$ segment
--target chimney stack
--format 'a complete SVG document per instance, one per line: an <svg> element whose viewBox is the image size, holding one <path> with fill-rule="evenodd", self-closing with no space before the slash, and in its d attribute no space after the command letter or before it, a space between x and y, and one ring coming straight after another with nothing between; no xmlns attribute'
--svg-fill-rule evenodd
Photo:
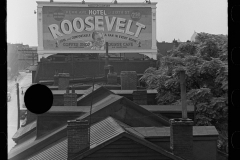
<svg viewBox="0 0 240 160"><path fill-rule="evenodd" d="M124 90L136 90L137 88L137 75L136 71L121 71L121 89Z"/></svg>
<svg viewBox="0 0 240 160"><path fill-rule="evenodd" d="M185 75L185 71L181 71L180 74L181 93L182 111L182 118L178 119L170 119L170 148L174 154L187 160L192 160L194 159L193 150L193 122L192 120L187 118L187 114L186 97L186 88Z"/></svg>
<svg viewBox="0 0 240 160"><path fill-rule="evenodd" d="M69 93L69 88L66 89L66 93L64 93L64 106L77 106L77 93L76 95L75 90L72 86L72 93Z"/></svg>
<svg viewBox="0 0 240 160"><path fill-rule="evenodd" d="M69 80L70 76L69 73L59 73L58 75L59 79L58 82L59 80L58 85L59 86L58 89L61 90L66 90L69 85Z"/></svg>
<svg viewBox="0 0 240 160"><path fill-rule="evenodd" d="M90 135L89 128L89 124L87 120L80 120L76 119L78 120L73 120L67 121L68 125L67 124L67 129L68 147L68 160L72 159L75 156L81 153L86 151L90 148L89 139L89 133Z"/></svg>
<svg viewBox="0 0 240 160"><path fill-rule="evenodd" d="M147 91L145 90L135 90L137 91L133 91L133 102L134 102L140 105L147 105Z"/></svg>
<svg viewBox="0 0 240 160"><path fill-rule="evenodd" d="M183 119L179 118L181 119L171 119L170 122L170 148L174 154L183 158L187 160L192 160L194 159L193 154L193 121L190 119Z"/></svg>

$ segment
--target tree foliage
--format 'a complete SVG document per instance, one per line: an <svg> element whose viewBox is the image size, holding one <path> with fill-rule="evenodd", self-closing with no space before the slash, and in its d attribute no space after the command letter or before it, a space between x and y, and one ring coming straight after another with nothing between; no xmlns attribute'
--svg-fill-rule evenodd
<svg viewBox="0 0 240 160"><path fill-rule="evenodd" d="M179 71L184 70L186 74L187 96L187 100L188 104L193 104L196 108L196 125L214 125L220 133L218 143L218 148L227 152L227 141L228 137L227 133L228 123L228 80L228 37L223 35L215 35L204 33L199 33L196 38L196 42L191 42L181 43L178 47L173 49L165 56L161 57L161 65L158 69L152 68L148 68L140 80L146 83L149 88L158 90L157 100L159 104L179 104L181 99L180 94Z"/></svg>

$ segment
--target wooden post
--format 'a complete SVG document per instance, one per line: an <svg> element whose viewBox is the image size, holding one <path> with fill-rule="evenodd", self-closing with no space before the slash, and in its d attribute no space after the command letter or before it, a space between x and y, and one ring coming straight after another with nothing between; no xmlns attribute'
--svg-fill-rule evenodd
<svg viewBox="0 0 240 160"><path fill-rule="evenodd" d="M186 88L185 75L185 71L180 71L180 79L181 91L181 95L182 111L182 117L183 119L187 119L187 111L186 96Z"/></svg>
<svg viewBox="0 0 240 160"><path fill-rule="evenodd" d="M17 108L18 116L17 129L21 128L20 127L20 106L19 93L19 83L16 83L17 91Z"/></svg>

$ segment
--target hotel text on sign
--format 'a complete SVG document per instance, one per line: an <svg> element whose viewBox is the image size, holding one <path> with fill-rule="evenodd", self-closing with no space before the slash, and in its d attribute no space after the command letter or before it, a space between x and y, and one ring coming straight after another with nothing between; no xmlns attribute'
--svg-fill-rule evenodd
<svg viewBox="0 0 240 160"><path fill-rule="evenodd" d="M42 11L43 23L43 45L44 49L49 50L105 50L105 45L104 47L105 42L109 42L109 50L123 50L146 49L151 49L152 45L152 15L150 7L143 7L139 8L133 7L113 7L115 8L107 7L62 7L44 6Z"/></svg>

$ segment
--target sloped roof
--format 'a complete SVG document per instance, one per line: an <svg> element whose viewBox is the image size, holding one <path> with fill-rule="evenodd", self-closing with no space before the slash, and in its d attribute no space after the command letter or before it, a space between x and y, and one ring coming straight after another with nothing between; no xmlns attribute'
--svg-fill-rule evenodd
<svg viewBox="0 0 240 160"><path fill-rule="evenodd" d="M14 160L23 159L24 159L23 157L27 155L32 154L50 144L60 139L59 137L65 137L62 135L66 135L66 130L63 129L66 127L61 127L44 136L37 138L36 129L35 131L31 133L32 137L23 142L24 143L19 144L12 148L8 155L8 159Z"/></svg>
<svg viewBox="0 0 240 160"><path fill-rule="evenodd" d="M135 90L111 90L113 93L118 94L133 94L133 91ZM157 90L146 90L147 92L147 94L157 94L158 93Z"/></svg>
<svg viewBox="0 0 240 160"><path fill-rule="evenodd" d="M64 138L46 147L42 150L37 153L33 156L27 159L28 160L48 160L46 159L53 160L66 160L67 158L67 140L68 139Z"/></svg>
<svg viewBox="0 0 240 160"><path fill-rule="evenodd" d="M121 96L116 95L110 94L112 95L109 95L93 104L92 105L92 109L91 114L93 114L98 111L107 106L121 99L123 97ZM79 117L81 119L83 119L89 116L90 114L90 112L87 112L87 113Z"/></svg>
<svg viewBox="0 0 240 160"><path fill-rule="evenodd" d="M36 139L36 129L35 131L31 133L29 138L23 142L19 144L14 146L10 151L8 154L8 159L12 158L22 152L27 148L28 148L28 146L32 144Z"/></svg>
<svg viewBox="0 0 240 160"><path fill-rule="evenodd" d="M25 134L33 129L35 129L36 125L36 120L23 127L19 128L12 138L13 139L17 139L24 135Z"/></svg>
<svg viewBox="0 0 240 160"><path fill-rule="evenodd" d="M104 87L100 86L95 84L94 86L94 90L93 92L93 87L91 87L83 92L83 95L76 100L79 101L87 98L94 94L96 94L98 92L103 92L111 94L114 93Z"/></svg>
<svg viewBox="0 0 240 160"><path fill-rule="evenodd" d="M156 111L161 112L181 112L182 110L182 106L180 105L139 105L142 107L152 112L155 112L153 111L158 112ZM192 105L188 105L187 107L187 111L189 112L193 112L194 110L194 106Z"/></svg>
<svg viewBox="0 0 240 160"><path fill-rule="evenodd" d="M157 146L156 146L150 142L146 141L143 136L135 131L130 131L125 129L125 127L129 126L111 117L109 117L95 124L90 127L90 151L93 149L97 150L98 149L104 146L100 145L107 142L108 142L114 138L124 133L133 136L142 142L142 144L146 145L148 147L154 148L168 156L175 157L173 154L168 152ZM67 145L68 141L66 137L46 147L36 154L28 158L27 160L41 160L45 159L58 160L66 160L67 158ZM182 159L177 157L176 157L176 159ZM83 154L88 155L85 153L89 151L87 151Z"/></svg>
<svg viewBox="0 0 240 160"><path fill-rule="evenodd" d="M51 90L53 95L64 95L62 94L66 93L66 90ZM79 95L83 95L85 91L86 90L75 90L75 94L76 93ZM69 90L69 93L72 93L72 90Z"/></svg>
<svg viewBox="0 0 240 160"><path fill-rule="evenodd" d="M130 106L126 108L131 108L143 114L144 112L145 117L143 117L143 119L150 118L155 120L153 121L159 121L159 125L161 123L166 124L164 123L168 123L168 121L162 117L160 117L140 107L136 104L129 100L124 97L118 95L112 94L109 95L99 100L92 105L92 117L100 116L98 114L94 116L95 113L106 107L110 105L112 105L112 107L107 107L109 108L102 112L104 112L107 110L110 112L112 112L112 110L118 110L118 108L114 106L114 103L121 103L125 101L126 104L124 105ZM89 110L90 108L90 106L68 106L70 107L62 106L54 106L48 111L51 112L84 112L86 113L81 116L78 118L84 119L88 118L90 114ZM22 129L18 131L15 137L16 138L21 136L29 131L29 128L34 129L36 129L36 121L26 126ZM107 116L107 114L103 115L101 115L102 117L103 118ZM64 130L66 126L66 125L61 129ZM124 118L128 118L130 117L126 117Z"/></svg>
<svg viewBox="0 0 240 160"><path fill-rule="evenodd" d="M83 113L89 112L90 108L90 106L52 106L47 112L55 113L56 112L65 112L63 113L68 112L85 112Z"/></svg>
<svg viewBox="0 0 240 160"><path fill-rule="evenodd" d="M129 110L133 109L137 112L141 114L141 117L136 117L138 116L130 117L130 116L123 118L126 120L131 120L129 119L136 120L142 117L142 120L147 119L151 119L156 122L158 122L158 125L156 126L169 126L169 121L164 117L160 115L157 115L141 107L139 107L139 105L124 97L118 95L112 94L110 94L103 98L92 104L92 115L96 114L94 113L98 114L97 112L103 109L105 110L103 112L105 115L97 115L98 118L101 118L98 116L104 116L108 113L106 112L113 112L110 114L114 114L114 111L121 110L118 108L120 107L116 105L119 104L123 107L125 107L122 105L128 106L124 108L127 110ZM90 114L90 112L88 112L78 118L83 119L84 119L88 117ZM107 107L110 106L111 104L111 107Z"/></svg>
<svg viewBox="0 0 240 160"><path fill-rule="evenodd" d="M124 132L124 129L111 117L109 117L95 124L90 127L90 148L94 148L95 147ZM40 160L47 159L66 160L67 158L67 139L66 137L49 146L45 148L41 151L35 155L31 156L33 157L28 158L28 160Z"/></svg>
<svg viewBox="0 0 240 160"><path fill-rule="evenodd" d="M133 127L134 130L140 133L145 137L147 138L154 137L165 137L163 136L169 137L170 135L170 127ZM193 126L193 136L218 136L218 132L214 126Z"/></svg>

